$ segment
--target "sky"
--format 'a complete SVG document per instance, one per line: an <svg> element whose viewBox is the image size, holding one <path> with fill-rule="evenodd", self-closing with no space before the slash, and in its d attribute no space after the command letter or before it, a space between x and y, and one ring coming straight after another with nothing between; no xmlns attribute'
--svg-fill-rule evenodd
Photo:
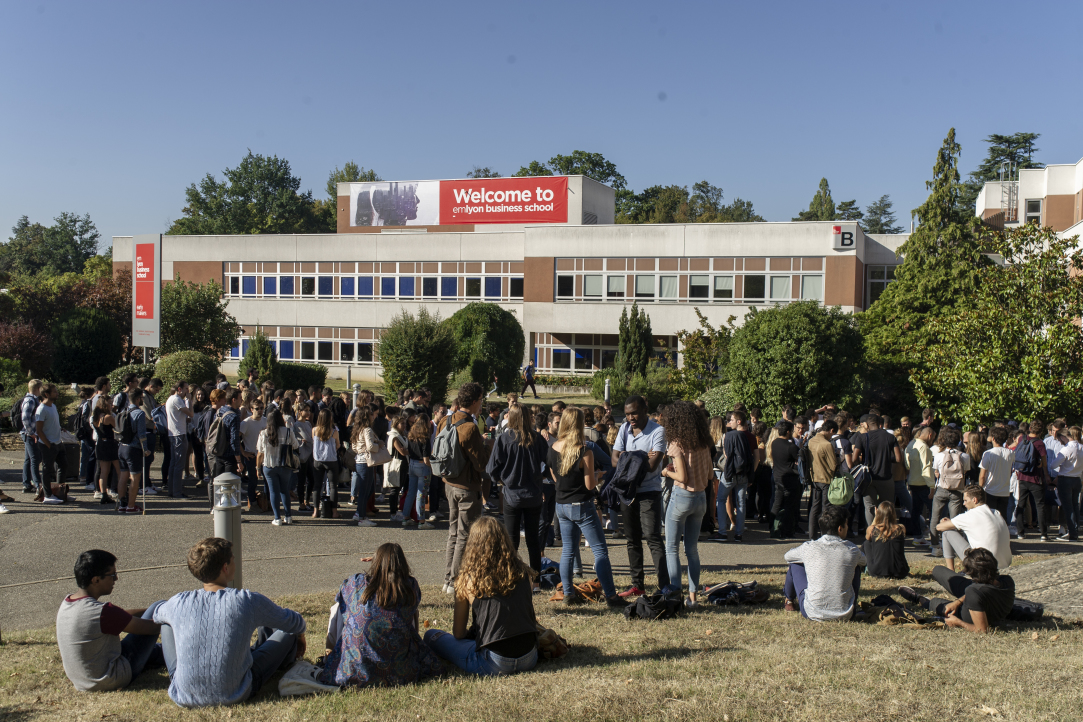
<svg viewBox="0 0 1083 722"><path fill-rule="evenodd" d="M615 163L633 189L706 180L723 189L725 203L742 197L769 221L786 221L808 206L821 177L828 178L836 203L855 198L862 208L887 193L908 229L911 209L923 202L936 151L952 126L961 145L963 175L982 161L989 133L1040 132L1036 161L1074 164L1083 154L1080 114L1078 39L1083 3L816 2L428 2L71 2L0 0L0 239L23 215L45 224L64 211L90 215L103 237L162 232L182 213L185 187L237 164L248 151L287 159L303 186L322 198L329 171L351 160L389 179L458 178L479 164L509 175L525 164L577 149L600 153Z"/></svg>

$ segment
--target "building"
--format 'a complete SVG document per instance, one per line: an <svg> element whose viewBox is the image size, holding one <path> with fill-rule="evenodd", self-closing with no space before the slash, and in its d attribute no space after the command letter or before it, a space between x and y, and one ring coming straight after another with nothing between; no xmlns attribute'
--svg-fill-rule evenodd
<svg viewBox="0 0 1083 722"><path fill-rule="evenodd" d="M657 354L679 357L677 332L698 327L696 307L716 326L736 315L738 324L750 308L808 298L852 312L866 309L892 280L899 261L894 253L906 235L868 235L854 222L816 222L630 225L614 223L614 191L589 179L574 177L339 184L339 234L315 235L164 236L162 248L162 277L200 282L215 280L223 286L231 312L245 328L226 369L239 361L257 324L272 341L281 359L326 364L332 377L379 378L379 335L397 314L427 306L445 318L472 301L493 301L515 314L525 329L527 353L542 374L582 374L613 365L620 312L636 300L650 315ZM131 265L131 237L113 238L114 266ZM469 190L480 209L464 210Z"/></svg>
<svg viewBox="0 0 1083 722"><path fill-rule="evenodd" d="M1039 169L1020 169L1015 180L992 181L985 184L976 201L976 215L994 227L1016 227L1023 223L1036 223L1070 235L1075 235L1083 231L1083 180L1083 159L1073 164L1058 164Z"/></svg>

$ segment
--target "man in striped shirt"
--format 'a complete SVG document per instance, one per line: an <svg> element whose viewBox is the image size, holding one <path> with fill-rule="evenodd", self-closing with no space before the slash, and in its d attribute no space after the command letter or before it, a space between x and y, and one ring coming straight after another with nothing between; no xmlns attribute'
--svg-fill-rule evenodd
<svg viewBox="0 0 1083 722"><path fill-rule="evenodd" d="M38 397L43 384L39 379L32 379L28 385L28 393L24 396L20 409L21 413L22 429L20 433L24 442L24 460L22 478L24 493L32 493L41 484L40 455L37 443L35 414L39 403Z"/></svg>

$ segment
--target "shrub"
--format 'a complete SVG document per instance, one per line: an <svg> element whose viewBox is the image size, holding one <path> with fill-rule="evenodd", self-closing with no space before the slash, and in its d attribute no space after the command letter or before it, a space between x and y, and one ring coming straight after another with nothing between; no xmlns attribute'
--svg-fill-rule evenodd
<svg viewBox="0 0 1083 722"><path fill-rule="evenodd" d="M54 352L53 363L53 376L57 381L86 383L106 374L115 367L123 352L123 342L116 324L104 313L95 309L78 308L64 315L52 328L52 336Z"/></svg>
<svg viewBox="0 0 1083 722"><path fill-rule="evenodd" d="M424 307L420 307L416 317L404 311L395 317L381 335L379 353L386 390L391 395L404 388L429 387L434 399L441 400L447 397L449 376L455 368L455 336L450 325L441 323L439 314L432 314Z"/></svg>
<svg viewBox="0 0 1083 722"><path fill-rule="evenodd" d="M6 397L12 397L20 395L25 392L27 381L27 377L18 361L2 358L0 358L0 386L2 386L0 393Z"/></svg>
<svg viewBox="0 0 1083 722"><path fill-rule="evenodd" d="M210 357L197 351L179 351L164 356L158 360L155 366L155 375L162 379L164 386L159 395L159 400L166 398L172 391L175 384L182 380L187 382L191 386L197 386L209 381L213 382L218 372L217 363Z"/></svg>
<svg viewBox="0 0 1083 722"><path fill-rule="evenodd" d="M706 409L711 416L723 416L725 412L733 408L735 400L731 395L729 389L729 384L721 384L704 392L699 398L705 402Z"/></svg>
<svg viewBox="0 0 1083 722"><path fill-rule="evenodd" d="M592 385L593 376L587 375L535 375L535 381L536 385L557 386L564 386L588 388ZM521 377L519 381L520 389L522 384Z"/></svg>
<svg viewBox="0 0 1083 722"><path fill-rule="evenodd" d="M245 355L239 364L238 375L246 379L249 369L255 369L257 373L257 384L261 385L268 380L278 389L282 383L279 363L275 349L264 334L261 327L257 327L256 332L250 339Z"/></svg>
<svg viewBox="0 0 1083 722"><path fill-rule="evenodd" d="M0 357L20 362L23 372L40 378L48 375L52 366L52 338L47 334L39 331L29 323L0 323Z"/></svg>
<svg viewBox="0 0 1083 722"><path fill-rule="evenodd" d="M627 388L627 395L639 395L645 397L651 411L655 410L659 404L667 404L678 398L679 394L673 378L673 370L665 366L653 366L648 368L646 375L636 374ZM618 407L622 405L624 399L616 398L610 398L613 406Z"/></svg>
<svg viewBox="0 0 1083 722"><path fill-rule="evenodd" d="M519 390L520 379L519 370L523 362L525 341L523 329L515 315L494 303L473 302L453 314L444 324L451 329L455 339L456 352L454 370L469 370L470 379L482 385L487 392L495 374L499 394Z"/></svg>
<svg viewBox="0 0 1083 722"><path fill-rule="evenodd" d="M278 366L281 379L281 388L288 389L307 389L312 386L325 387L327 368L318 364L292 363L283 363Z"/></svg>
<svg viewBox="0 0 1083 722"><path fill-rule="evenodd" d="M610 400L614 405L618 405L627 395L626 388L623 382L621 372L614 368L598 370L590 379L590 387L592 397L599 400L604 400L605 379L610 379Z"/></svg>
<svg viewBox="0 0 1083 722"><path fill-rule="evenodd" d="M120 366L115 369L108 374L109 381L114 392L118 392L124 389L123 377L130 373L142 378L149 378L155 376L155 364L150 363L148 364L132 364Z"/></svg>

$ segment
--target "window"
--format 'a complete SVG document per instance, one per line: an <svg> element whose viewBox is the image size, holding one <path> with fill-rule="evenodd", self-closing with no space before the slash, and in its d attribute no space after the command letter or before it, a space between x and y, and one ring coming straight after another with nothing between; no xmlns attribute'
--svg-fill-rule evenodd
<svg viewBox="0 0 1083 722"><path fill-rule="evenodd" d="M689 298L697 298L708 299L710 296L710 278L706 275L692 275L689 279Z"/></svg>
<svg viewBox="0 0 1083 722"><path fill-rule="evenodd" d="M280 295L285 296L294 296L294 276L285 276L280 278Z"/></svg>
<svg viewBox="0 0 1083 722"><path fill-rule="evenodd" d="M614 368L615 366L615 360L617 352L616 350L601 350L601 369Z"/></svg>
<svg viewBox="0 0 1083 722"><path fill-rule="evenodd" d="M239 295L240 291L240 281L239 277L234 276L229 278L230 288L230 294L235 295Z"/></svg>
<svg viewBox="0 0 1083 722"><path fill-rule="evenodd" d="M523 298L524 278L509 278L509 296L512 298Z"/></svg>
<svg viewBox="0 0 1083 722"><path fill-rule="evenodd" d="M438 279L434 277L427 277L422 279L422 295L425 297L436 297L438 294Z"/></svg>
<svg viewBox="0 0 1083 722"><path fill-rule="evenodd" d="M249 340L244 338L241 342L241 354L242 356L246 355L249 347Z"/></svg>
<svg viewBox="0 0 1083 722"><path fill-rule="evenodd" d="M553 349L552 354L552 367L555 369L571 369L571 351L567 349Z"/></svg>
<svg viewBox="0 0 1083 722"><path fill-rule="evenodd" d="M318 295L322 297L329 297L334 295L334 279L330 276L322 276L318 278Z"/></svg>
<svg viewBox="0 0 1083 722"><path fill-rule="evenodd" d="M788 276L772 276L770 280L770 298L774 300L786 300L790 298L791 294L791 278Z"/></svg>
<svg viewBox="0 0 1083 722"><path fill-rule="evenodd" d="M373 359L373 343L357 343L357 361L360 363L372 363Z"/></svg>
<svg viewBox="0 0 1083 722"><path fill-rule="evenodd" d="M625 276L607 276L607 298L623 298L625 295Z"/></svg>
<svg viewBox="0 0 1083 722"><path fill-rule="evenodd" d="M357 295L360 296L370 297L373 295L374 285L372 277L365 276L357 278Z"/></svg>
<svg viewBox="0 0 1083 722"><path fill-rule="evenodd" d="M603 277L600 275L585 275L583 278L583 293L584 297L602 297Z"/></svg>
<svg viewBox="0 0 1083 722"><path fill-rule="evenodd" d="M659 298L676 300L678 292L678 278L675 276L660 276Z"/></svg>
<svg viewBox="0 0 1083 722"><path fill-rule="evenodd" d="M354 359L354 343L340 343L340 361L350 363L352 363Z"/></svg>
<svg viewBox="0 0 1083 722"><path fill-rule="evenodd" d="M396 279L393 277L383 277L381 280L381 296L386 297L395 297Z"/></svg>
<svg viewBox="0 0 1083 722"><path fill-rule="evenodd" d="M574 296L574 276L568 275L562 275L557 277L557 297L565 297L569 298Z"/></svg>
<svg viewBox="0 0 1083 722"><path fill-rule="evenodd" d="M575 370L586 370L588 371L592 369L592 349L589 348L585 349L575 349Z"/></svg>
<svg viewBox="0 0 1083 722"><path fill-rule="evenodd" d="M240 355L239 341L235 341L231 349L231 357L238 358Z"/></svg>
<svg viewBox="0 0 1083 722"><path fill-rule="evenodd" d="M272 296L276 295L277 277L269 276L263 278L263 294L266 295Z"/></svg>
<svg viewBox="0 0 1083 722"><path fill-rule="evenodd" d="M455 298L457 295L457 278L453 277L441 277L441 297L448 298Z"/></svg>
<svg viewBox="0 0 1083 722"><path fill-rule="evenodd" d="M734 280L733 276L716 276L714 279L714 299L718 301L728 302L733 300L734 284Z"/></svg>
<svg viewBox="0 0 1083 722"><path fill-rule="evenodd" d="M315 360L315 343L311 341L301 341L301 360L306 361L310 361Z"/></svg>
<svg viewBox="0 0 1083 722"><path fill-rule="evenodd" d="M876 301L886 288L887 284L894 280L895 266L867 266L868 288L868 304L870 305Z"/></svg>
<svg viewBox="0 0 1083 722"><path fill-rule="evenodd" d="M327 361L329 362L333 360L333 342L327 341L320 341L318 344L318 361Z"/></svg>
<svg viewBox="0 0 1083 722"><path fill-rule="evenodd" d="M301 277L301 296L313 296L315 293L315 277Z"/></svg>
<svg viewBox="0 0 1083 722"><path fill-rule="evenodd" d="M801 297L804 300L822 300L822 294L823 276L802 276Z"/></svg>
<svg viewBox="0 0 1083 722"><path fill-rule="evenodd" d="M244 276L242 280L242 289L243 295L255 295L256 291L256 276Z"/></svg>
<svg viewBox="0 0 1083 722"><path fill-rule="evenodd" d="M744 275L744 290L743 297L747 299L763 299L765 296L765 276L759 275Z"/></svg>
<svg viewBox="0 0 1083 722"><path fill-rule="evenodd" d="M415 281L414 277L399 277L399 297L412 298L414 295Z"/></svg>
<svg viewBox="0 0 1083 722"><path fill-rule="evenodd" d="M1040 225L1041 221L1041 212L1042 200L1026 200L1026 210L1025 223L1032 224Z"/></svg>
<svg viewBox="0 0 1083 722"><path fill-rule="evenodd" d="M655 294L654 287L655 276L640 275L635 277L635 294L636 298L653 298Z"/></svg>
<svg viewBox="0 0 1083 722"><path fill-rule="evenodd" d="M500 298L502 293L500 277L486 277L484 282L486 298Z"/></svg>
<svg viewBox="0 0 1083 722"><path fill-rule="evenodd" d="M340 296L354 296L355 281L354 277L342 277L340 280Z"/></svg>
<svg viewBox="0 0 1083 722"><path fill-rule="evenodd" d="M279 358L283 360L292 360L294 357L294 341L290 340L281 340L280 345Z"/></svg>
<svg viewBox="0 0 1083 722"><path fill-rule="evenodd" d="M481 296L481 278L467 278L465 281L465 296L469 298L477 298Z"/></svg>

